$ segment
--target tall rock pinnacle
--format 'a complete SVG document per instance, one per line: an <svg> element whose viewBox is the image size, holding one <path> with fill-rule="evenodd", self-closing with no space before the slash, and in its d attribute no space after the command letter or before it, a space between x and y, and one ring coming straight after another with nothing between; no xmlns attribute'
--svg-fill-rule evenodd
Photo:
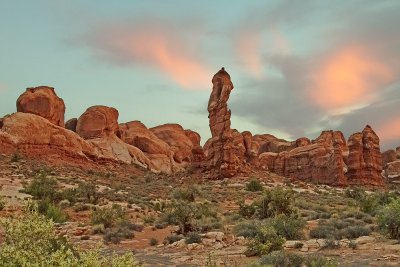
<svg viewBox="0 0 400 267"><path fill-rule="evenodd" d="M227 102L230 94L234 87L228 74L223 67L214 76L212 80L213 86L208 104L209 120L209 124L212 135L210 149L207 159L209 169L211 170L211 178L217 179L234 176L238 171L240 167L240 162L241 162L235 152L230 120L231 112L228 108Z"/></svg>

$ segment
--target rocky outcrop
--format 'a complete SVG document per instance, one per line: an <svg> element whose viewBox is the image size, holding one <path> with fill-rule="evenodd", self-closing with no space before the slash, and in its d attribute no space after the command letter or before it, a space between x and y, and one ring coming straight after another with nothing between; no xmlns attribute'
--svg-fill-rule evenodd
<svg viewBox="0 0 400 267"><path fill-rule="evenodd" d="M29 113L37 115L42 117L48 120L52 123L58 126L64 127L64 118L65 108L64 101L55 94L54 88L45 86L39 86L41 87L29 88L18 98L16 105L18 112Z"/></svg>
<svg viewBox="0 0 400 267"><path fill-rule="evenodd" d="M81 161L85 159L91 159L101 156L96 148L74 133L63 128L55 125L43 117L27 113L17 112L3 118L3 126L0 130L0 150L4 153L12 153L17 151L26 154L40 157L45 156L52 161Z"/></svg>
<svg viewBox="0 0 400 267"><path fill-rule="evenodd" d="M78 118L71 118L73 119L69 119L65 124L65 128L74 132L76 132L76 128L78 120L76 119Z"/></svg>
<svg viewBox="0 0 400 267"><path fill-rule="evenodd" d="M293 142L288 142L284 140L279 140L270 135L264 135L254 136L253 142L259 147L258 166L263 169L297 180L301 180L334 185L382 185L384 181L381 174L382 170L382 162L380 154L379 139L370 126L366 126L363 132L354 134L349 138L348 146L341 131L323 131L319 137L312 141L306 138L300 138Z"/></svg>
<svg viewBox="0 0 400 267"><path fill-rule="evenodd" d="M348 141L349 152L348 161L348 171L347 175L349 184L378 185L383 185L382 172L382 159L379 142L379 138L368 124L361 132L351 135Z"/></svg>
<svg viewBox="0 0 400 267"><path fill-rule="evenodd" d="M163 172L168 173L172 173L175 169L173 158L173 153L170 147L167 143L160 139L142 123L139 121L133 121L131 122L119 124L119 130L121 138L124 142L136 147L142 151L147 156L154 166L154 168Z"/></svg>
<svg viewBox="0 0 400 267"><path fill-rule="evenodd" d="M211 172L210 174L211 178L218 179L226 177L232 177L238 173L243 163L245 149L237 148L234 145L240 143L244 148L243 137L235 132L233 133L230 127L231 125L230 119L231 115L231 112L228 108L227 102L229 98L230 93L233 89L233 84L231 81L230 76L223 68L215 74L212 80L213 86L208 104L209 120L209 124L212 136L208 146L207 159L208 168L209 168Z"/></svg>
<svg viewBox="0 0 400 267"><path fill-rule="evenodd" d="M194 158L193 149L199 149L200 145L200 136L196 133L192 131L184 130L182 126L178 124L166 124L157 126L150 129L153 134L163 141L168 144L173 154L173 158L176 163L181 164L185 164L192 162Z"/></svg>
<svg viewBox="0 0 400 267"><path fill-rule="evenodd" d="M397 150L391 149L382 153L382 161L384 170L384 174L388 181L393 182L399 183L400 181L400 146L395 149Z"/></svg>
<svg viewBox="0 0 400 267"><path fill-rule="evenodd" d="M337 131L325 131L312 143L307 146L307 141L294 142L293 145L298 146L291 150L277 153L270 152L262 153L259 158L264 168L272 169L275 173L299 180L310 181L319 183L339 185L345 185L347 181L345 176L346 168L343 156L346 152L346 142L342 133Z"/></svg>
<svg viewBox="0 0 400 267"><path fill-rule="evenodd" d="M82 138L86 139L90 139L103 137L116 134L118 129L118 119L119 113L115 108L103 106L92 106L85 111L78 119L76 127L76 131Z"/></svg>
<svg viewBox="0 0 400 267"><path fill-rule="evenodd" d="M133 163L152 170L155 171L154 167L151 162L141 150L122 141L116 134L120 135L118 123L118 112L115 108L103 106L94 106L87 109L78 119L76 128L76 132L89 143L94 145L104 157L114 159L129 164Z"/></svg>

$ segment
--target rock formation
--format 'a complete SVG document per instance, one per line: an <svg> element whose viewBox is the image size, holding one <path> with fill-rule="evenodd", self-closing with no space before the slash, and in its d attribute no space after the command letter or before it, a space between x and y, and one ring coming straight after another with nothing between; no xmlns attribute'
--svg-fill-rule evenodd
<svg viewBox="0 0 400 267"><path fill-rule="evenodd" d="M348 141L349 153L348 160L348 180L349 184L359 184L382 185L383 183L382 174L382 159L379 142L379 138L368 124L361 132L351 135Z"/></svg>
<svg viewBox="0 0 400 267"><path fill-rule="evenodd" d="M139 121L133 121L131 122L119 124L119 130L122 140L126 143L136 147L142 151L147 156L154 166L154 168L163 172L168 173L172 173L174 170L174 164L172 151L170 147L167 143L160 139L142 123Z"/></svg>
<svg viewBox="0 0 400 267"><path fill-rule="evenodd" d="M306 138L300 138L293 142L289 142L282 140L278 140L274 137L269 135L261 136L254 136L253 141L259 147L258 166L262 168L293 179L294 180L301 180L334 185L383 185L382 167L379 144L379 139L370 126L366 126L363 132L354 134L350 137L347 145L343 135L340 131L323 131L317 139L311 141Z"/></svg>
<svg viewBox="0 0 400 267"><path fill-rule="evenodd" d="M78 119L76 127L76 131L79 135L85 139L90 139L103 137L111 135L116 134L118 129L118 119L119 113L115 108L103 106L94 106L87 109Z"/></svg>
<svg viewBox="0 0 400 267"><path fill-rule="evenodd" d="M211 171L211 178L218 178L231 177L237 174L242 164L241 156L243 157L242 151L235 151L234 142L234 136L230 127L231 125L230 119L231 115L231 112L228 108L227 102L229 98L230 93L233 89L233 85L230 78L230 76L223 68L215 74L212 80L213 86L208 104L209 120L209 124L212 136L208 147L207 158L208 166ZM239 135L236 134L236 140ZM242 139L244 138L240 135Z"/></svg>
<svg viewBox="0 0 400 267"><path fill-rule="evenodd" d="M17 111L25 113L31 113L42 117L48 120L52 123L59 126L64 127L64 120L65 106L63 100L56 95L54 88L45 86L39 86L41 87L29 88L18 98L17 103Z"/></svg>
<svg viewBox="0 0 400 267"><path fill-rule="evenodd" d="M73 119L69 119L65 124L65 128L74 132L76 132L77 120L78 122L77 118L71 118Z"/></svg>
<svg viewBox="0 0 400 267"><path fill-rule="evenodd" d="M196 132L184 130L182 126L178 124L165 124L163 125L157 126L150 129L158 138L162 140L169 145L173 153L173 158L175 162L180 163L188 163L193 161L193 148L199 148L200 144L200 137Z"/></svg>

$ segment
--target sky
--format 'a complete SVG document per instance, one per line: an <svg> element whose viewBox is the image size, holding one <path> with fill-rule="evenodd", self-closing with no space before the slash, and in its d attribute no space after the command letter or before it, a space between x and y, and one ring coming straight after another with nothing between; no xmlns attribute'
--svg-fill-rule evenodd
<svg viewBox="0 0 400 267"><path fill-rule="evenodd" d="M230 73L234 87L228 104L232 112L232 127L242 131L248 130L255 134L269 133L285 139L294 140L303 136L315 139L322 130L341 130L346 137L369 124L379 135L384 149L400 146L400 4L399 0L336 0L272 1L258 0L241 1L221 0L217 1L151 0L92 1L48 0L27 1L0 0L0 116L16 112L15 101L26 88L44 85L53 87L66 104L66 119L78 117L90 106L103 105L115 107L119 112L119 123L139 120L149 127L167 123L177 123L201 133L203 144L210 136L208 123L207 104L212 87L211 78L222 66Z"/></svg>

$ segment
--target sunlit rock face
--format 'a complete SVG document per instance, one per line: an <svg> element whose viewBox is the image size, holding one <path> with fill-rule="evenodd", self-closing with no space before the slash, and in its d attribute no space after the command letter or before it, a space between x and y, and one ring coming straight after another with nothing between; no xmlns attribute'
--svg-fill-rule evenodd
<svg viewBox="0 0 400 267"><path fill-rule="evenodd" d="M349 184L356 184L379 185L383 185L382 172L382 156L380 151L379 138L370 126L368 124L361 132L351 135L348 141L349 152L348 161L348 180Z"/></svg>
<svg viewBox="0 0 400 267"><path fill-rule="evenodd" d="M245 150L242 134L232 131L230 127L231 125L231 112L228 108L228 104L227 104L230 94L234 87L229 74L223 68L215 74L212 80L213 86L208 104L209 120L209 124L212 135L212 137L208 145L207 160L208 166L210 170L210 177L216 179L227 177L231 177L238 173L243 161ZM241 145L242 149L236 145L235 144Z"/></svg>
<svg viewBox="0 0 400 267"><path fill-rule="evenodd" d="M55 125L59 126L64 127L64 121L65 105L63 100L56 95L54 88L46 86L39 86L41 87L28 88L17 100L16 106L18 112L29 113L37 115L44 118L48 120Z"/></svg>

